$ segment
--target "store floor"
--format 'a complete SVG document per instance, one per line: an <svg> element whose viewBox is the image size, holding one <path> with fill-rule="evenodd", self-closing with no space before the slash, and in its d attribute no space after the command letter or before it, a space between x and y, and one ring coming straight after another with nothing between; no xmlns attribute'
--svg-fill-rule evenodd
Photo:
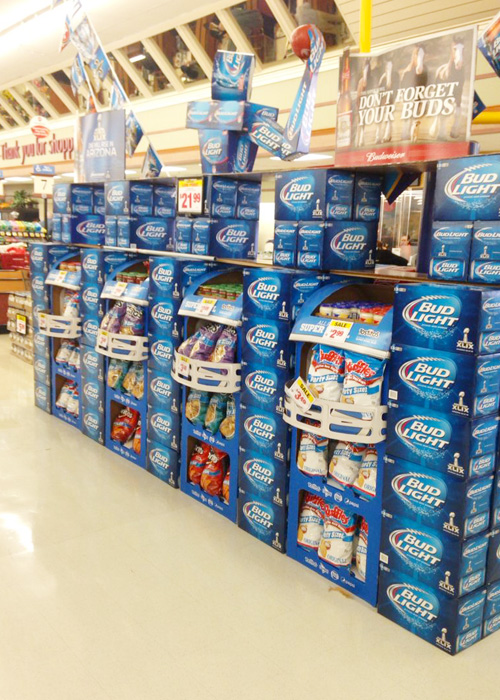
<svg viewBox="0 0 500 700"><path fill-rule="evenodd" d="M453 659L382 618L366 605L333 589L321 578L255 540L224 519L79 434L75 429L33 407L32 368L9 354L8 338L0 335L0 699L5 700L258 700L321 698L389 699L494 697L497 680L495 670L500 652L500 634L494 635Z"/></svg>

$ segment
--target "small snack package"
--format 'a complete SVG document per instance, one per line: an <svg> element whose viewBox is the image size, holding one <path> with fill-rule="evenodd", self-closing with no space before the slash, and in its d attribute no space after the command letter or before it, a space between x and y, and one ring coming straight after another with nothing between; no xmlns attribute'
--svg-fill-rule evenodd
<svg viewBox="0 0 500 700"><path fill-rule="evenodd" d="M122 301L116 301L112 308L105 314L101 323L100 328L111 333L118 333L120 330L121 323L126 311L126 304Z"/></svg>
<svg viewBox="0 0 500 700"><path fill-rule="evenodd" d="M364 518L360 518L357 530L357 536L354 553L355 561L355 574L362 582L366 581L366 571L368 542L368 523Z"/></svg>
<svg viewBox="0 0 500 700"><path fill-rule="evenodd" d="M235 434L236 410L236 404L234 398L232 394L227 396L226 413L225 417L221 423L219 427L220 432L225 438L229 440L233 438Z"/></svg>
<svg viewBox="0 0 500 700"><path fill-rule="evenodd" d="M340 401L342 390L342 384L344 376L344 356L343 351L324 345L318 344L313 347L311 360L308 372L307 382L313 392L321 399L328 400L334 402Z"/></svg>
<svg viewBox="0 0 500 700"><path fill-rule="evenodd" d="M74 341L62 340L59 348L56 354L55 359L56 364L66 364L70 357L75 345Z"/></svg>
<svg viewBox="0 0 500 700"><path fill-rule="evenodd" d="M228 468L224 477L224 478L222 486L222 498L225 503L229 503L230 489L230 469L228 466Z"/></svg>
<svg viewBox="0 0 500 700"><path fill-rule="evenodd" d="M188 479L191 483L198 484L200 483L202 473L207 463L210 452L210 445L200 442L195 445L188 466Z"/></svg>
<svg viewBox="0 0 500 700"><path fill-rule="evenodd" d="M194 425L204 426L208 407L209 406L210 396L208 392L200 391L195 389L191 389L187 398L185 412L186 418Z"/></svg>
<svg viewBox="0 0 500 700"><path fill-rule="evenodd" d="M78 344L75 344L72 349L70 356L67 362L68 366L72 368L77 372L80 368L80 348Z"/></svg>
<svg viewBox="0 0 500 700"><path fill-rule="evenodd" d="M368 356L348 351L345 351L345 376L340 400L345 403L366 406L376 406L380 405L381 399L381 393L383 377L386 361Z"/></svg>
<svg viewBox="0 0 500 700"><path fill-rule="evenodd" d="M144 311L142 307L136 304L130 303L126 303L126 310L121 323L120 330L120 334L136 336L140 336L144 335Z"/></svg>
<svg viewBox="0 0 500 700"><path fill-rule="evenodd" d="M140 417L139 412L128 407L124 407L120 411L112 425L111 432L111 439L124 444L129 440L135 431Z"/></svg>
<svg viewBox="0 0 500 700"><path fill-rule="evenodd" d="M324 525L324 518L325 502L321 497L307 492L303 501L299 517L299 521L297 537L297 543L304 547L317 550L322 536Z"/></svg>
<svg viewBox="0 0 500 700"><path fill-rule="evenodd" d="M225 465L227 454L212 446L208 458L207 462L201 476L200 485L203 491L213 496L221 496L224 477Z"/></svg>
<svg viewBox="0 0 500 700"><path fill-rule="evenodd" d="M133 451L137 454L139 455L141 451L141 437L142 433L141 420L139 419L133 438Z"/></svg>
<svg viewBox="0 0 500 700"><path fill-rule="evenodd" d="M333 505L325 504L324 515L324 526L322 535L318 549L318 556L324 561L334 566L341 567L346 567L351 565L353 554L353 541L356 524L356 520L354 515L347 512L338 505Z"/></svg>
<svg viewBox="0 0 500 700"><path fill-rule="evenodd" d="M210 323L200 329L201 333L199 338L195 342L192 347L189 357L196 360L208 360L222 332L223 326L215 323Z"/></svg>
<svg viewBox="0 0 500 700"><path fill-rule="evenodd" d="M189 358L193 347L197 340L201 338L201 329L196 331L193 335L184 340L179 347L177 352L182 355Z"/></svg>
<svg viewBox="0 0 500 700"><path fill-rule="evenodd" d="M302 431L297 458L297 467L304 473L310 476L326 476L328 471L328 449L329 443L328 439L323 437L306 431Z"/></svg>
<svg viewBox="0 0 500 700"><path fill-rule="evenodd" d="M226 413L226 407L229 395L213 393L211 397L206 414L205 421L205 428L214 435L217 433Z"/></svg>
<svg viewBox="0 0 500 700"><path fill-rule="evenodd" d="M224 327L209 358L209 362L220 363L234 363L235 361L237 341L237 333L235 328L227 326L229 327Z"/></svg>
<svg viewBox="0 0 500 700"><path fill-rule="evenodd" d="M358 474L353 484L353 490L360 495L370 498L375 497L376 493L377 472L378 458L376 446L372 445L368 445L365 452Z"/></svg>
<svg viewBox="0 0 500 700"><path fill-rule="evenodd" d="M77 386L75 382L72 387L72 388L69 394L66 406L66 411L70 414L77 418L78 418L79 414L79 391Z"/></svg>
<svg viewBox="0 0 500 700"><path fill-rule="evenodd" d="M65 317L77 318L79 314L79 292L77 291L63 290L61 299L61 303L62 315Z"/></svg>
<svg viewBox="0 0 500 700"><path fill-rule="evenodd" d="M135 382L131 390L132 395L138 400L142 399L144 395L145 386L144 375L144 366L143 362L135 362Z"/></svg>
<svg viewBox="0 0 500 700"><path fill-rule="evenodd" d="M329 472L331 477L344 486L352 486L358 475L366 449L365 445L348 442L338 441L336 445L330 461Z"/></svg>
<svg viewBox="0 0 500 700"><path fill-rule="evenodd" d="M66 410L69 399L73 391L74 383L70 381L66 381L62 387L59 393L58 397L56 401L56 406L62 410Z"/></svg>
<svg viewBox="0 0 500 700"><path fill-rule="evenodd" d="M123 381L128 371L129 366L129 362L125 360L120 360L115 358L111 358L109 364L107 378L107 385L111 388L117 391L121 391Z"/></svg>

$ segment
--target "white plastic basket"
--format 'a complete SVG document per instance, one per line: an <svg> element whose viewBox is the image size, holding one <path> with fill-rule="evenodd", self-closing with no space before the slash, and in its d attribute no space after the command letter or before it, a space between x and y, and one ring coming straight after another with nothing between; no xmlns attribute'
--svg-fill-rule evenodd
<svg viewBox="0 0 500 700"><path fill-rule="evenodd" d="M361 406L338 402L333 402L320 399L315 399L308 410L303 410L292 400L290 388L293 383L293 379L285 387L285 412L283 416L284 421L296 428L308 431L330 439L347 441L366 444L375 444L385 440L387 406ZM345 415L346 410L357 415L353 416ZM308 425L307 420L314 421L314 425Z"/></svg>
<svg viewBox="0 0 500 700"><path fill-rule="evenodd" d="M182 355L175 351L172 372L171 372L174 379L181 384L203 391L207 391L215 393L234 393L240 391L241 387L241 363L216 363L191 359Z"/></svg>
<svg viewBox="0 0 500 700"><path fill-rule="evenodd" d="M99 330L96 343L95 350L101 354L112 358L121 359L129 361L143 361L148 359L149 342L147 337L128 335Z"/></svg>
<svg viewBox="0 0 500 700"><path fill-rule="evenodd" d="M77 338L81 336L81 317L70 317L55 315L44 312L38 312L39 329L41 334L52 337L67 338Z"/></svg>

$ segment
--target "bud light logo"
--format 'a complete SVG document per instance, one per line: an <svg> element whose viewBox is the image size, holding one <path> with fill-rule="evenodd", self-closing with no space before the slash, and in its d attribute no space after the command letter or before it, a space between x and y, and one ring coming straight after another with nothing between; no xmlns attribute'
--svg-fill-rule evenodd
<svg viewBox="0 0 500 700"><path fill-rule="evenodd" d="M99 433L100 423L99 416L93 412L88 412L83 416L83 421L84 425L89 432L95 434Z"/></svg>
<svg viewBox="0 0 500 700"><path fill-rule="evenodd" d="M451 295L431 295L418 298L405 306L402 316L405 321L413 328L426 337L435 339L438 338L443 338L453 330L460 318L462 307L459 298Z"/></svg>
<svg viewBox="0 0 500 700"><path fill-rule="evenodd" d="M44 250L40 247L33 246L31 252L31 261L34 267L41 269L43 268L44 260Z"/></svg>
<svg viewBox="0 0 500 700"><path fill-rule="evenodd" d="M485 227L474 231L474 239L484 244L492 244L496 245L500 240L500 229L491 227Z"/></svg>
<svg viewBox="0 0 500 700"><path fill-rule="evenodd" d="M234 80L244 76L247 66L247 61L249 57L247 57L237 52L228 52L223 55L223 59L221 67L221 71L226 74Z"/></svg>
<svg viewBox="0 0 500 700"><path fill-rule="evenodd" d="M245 378L245 384L251 395L257 400L267 404L273 402L277 389L278 379L276 373L266 370L256 370L247 374Z"/></svg>
<svg viewBox="0 0 500 700"><path fill-rule="evenodd" d="M163 369L170 369L173 359L174 349L172 344L165 340L161 340L154 343L151 347L151 358Z"/></svg>
<svg viewBox="0 0 500 700"><path fill-rule="evenodd" d="M210 101L193 102L189 104L188 109L188 114L187 119L192 122L197 123L205 123L209 121L211 105Z"/></svg>
<svg viewBox="0 0 500 700"><path fill-rule="evenodd" d="M420 628L424 628L428 625L434 623L439 614L440 608L438 598L433 594L416 585L412 585L403 583L396 583L388 586L386 593L388 599L397 611L407 622Z"/></svg>
<svg viewBox="0 0 500 700"><path fill-rule="evenodd" d="M171 468L169 457L167 452L158 448L152 448L149 453L149 458L150 462L159 473L164 473Z"/></svg>
<svg viewBox="0 0 500 700"><path fill-rule="evenodd" d="M259 211L257 207L240 207L238 211L239 213L239 217L248 219L257 218L258 218L258 215Z"/></svg>
<svg viewBox="0 0 500 700"><path fill-rule="evenodd" d="M441 561L443 553L443 547L441 541L436 537L430 534L411 528L401 528L390 533L389 538L389 544L398 556L409 566L416 571L424 573L434 569Z"/></svg>
<svg viewBox="0 0 500 700"><path fill-rule="evenodd" d="M479 277L487 281L495 281L500 279L500 262L483 262L478 264L474 264L473 268L473 272L475 277Z"/></svg>
<svg viewBox="0 0 500 700"><path fill-rule="evenodd" d="M406 386L410 388L415 394L424 399L441 399L447 396L451 391L455 383L457 376L457 365L451 360L426 356L408 361L401 365L398 372L399 376Z"/></svg>
<svg viewBox="0 0 500 700"><path fill-rule="evenodd" d="M479 164L467 167L450 178L445 185L444 190L446 196L453 201L462 206L470 210L477 210L482 208L491 202L492 198L497 197L500 186L498 175L494 170L497 166L493 163L483 162Z"/></svg>
<svg viewBox="0 0 500 700"><path fill-rule="evenodd" d="M96 338L98 333L99 326L97 320L93 319L87 319L83 324L83 333L88 337Z"/></svg>
<svg viewBox="0 0 500 700"><path fill-rule="evenodd" d="M254 487L261 492L266 492L273 486L275 477L275 468L271 462L260 458L250 458L245 461L242 468L244 474L252 485Z"/></svg>
<svg viewBox="0 0 500 700"><path fill-rule="evenodd" d="M35 389L35 395L38 402L43 404L47 402L48 400L48 390L46 387L38 386Z"/></svg>
<svg viewBox="0 0 500 700"><path fill-rule="evenodd" d="M82 294L82 299L85 305L89 308L97 308L99 301L99 294L97 289L93 287L85 287Z"/></svg>
<svg viewBox="0 0 500 700"><path fill-rule="evenodd" d="M294 177L282 187L279 196L282 203L289 209L297 213L305 212L309 209L310 205L313 201L315 184L315 178L313 174L308 174Z"/></svg>
<svg viewBox="0 0 500 700"><path fill-rule="evenodd" d="M54 188L53 195L53 199L57 209L59 210L63 209L67 202L67 190L63 188L58 187Z"/></svg>
<svg viewBox="0 0 500 700"><path fill-rule="evenodd" d="M257 414L246 419L244 423L244 429L249 436L253 443L262 448L269 448L270 443L274 440L277 430L277 425L275 420L271 417Z"/></svg>
<svg viewBox="0 0 500 700"><path fill-rule="evenodd" d="M236 156L236 171L242 172L247 171L250 160L250 148L252 144L249 140L240 138L238 142Z"/></svg>
<svg viewBox="0 0 500 700"><path fill-rule="evenodd" d="M452 276L463 276L465 273L465 262L458 260L442 260L433 263L432 271L436 275L445 277Z"/></svg>
<svg viewBox="0 0 500 700"><path fill-rule="evenodd" d="M36 333L33 336L33 342L35 349L36 354L45 354L48 350L48 338L42 334Z"/></svg>
<svg viewBox="0 0 500 700"><path fill-rule="evenodd" d="M316 277L306 277L297 279L293 283L293 289L301 296L309 296L320 287L321 283Z"/></svg>
<svg viewBox="0 0 500 700"><path fill-rule="evenodd" d="M161 436L168 435L172 432L172 421L169 415L158 413L156 413L151 416L151 425L156 432Z"/></svg>
<svg viewBox="0 0 500 700"><path fill-rule="evenodd" d="M231 250L247 244L249 240L249 234L243 224L234 224L222 228L217 232L216 237L217 242L226 249Z"/></svg>
<svg viewBox="0 0 500 700"><path fill-rule="evenodd" d="M94 350L89 350L83 353L82 361L85 368L92 374L96 374L99 366L99 357Z"/></svg>
<svg viewBox="0 0 500 700"><path fill-rule="evenodd" d="M448 447L451 437L451 425L447 420L423 415L416 415L401 419L397 423L395 429L397 437L414 453L425 458L432 458L438 455Z"/></svg>
<svg viewBox="0 0 500 700"><path fill-rule="evenodd" d="M484 604L484 599L482 595L478 595L464 602L458 610L459 615L463 617L467 617L476 612L480 610Z"/></svg>
<svg viewBox="0 0 500 700"><path fill-rule="evenodd" d="M498 423L496 417L491 420L491 419L486 423L482 422L473 429L472 434L475 439L481 440L489 438L492 434L496 434L498 430Z"/></svg>
<svg viewBox="0 0 500 700"><path fill-rule="evenodd" d="M161 328L165 329L170 328L173 321L173 307L166 302L160 302L153 307L151 314L152 318L157 325Z"/></svg>
<svg viewBox="0 0 500 700"><path fill-rule="evenodd" d="M218 137L212 137L206 141L202 148L202 155L210 164L215 165L223 163L228 158L224 158L222 140Z"/></svg>
<svg viewBox="0 0 500 700"><path fill-rule="evenodd" d="M99 386L92 382L87 382L84 386L83 392L85 397L89 403L95 406L97 405L99 400L100 396Z"/></svg>
<svg viewBox="0 0 500 700"><path fill-rule="evenodd" d="M278 345L279 333L277 327L270 324L261 324L252 327L247 331L246 340L254 351L262 358L270 358L275 352Z"/></svg>
<svg viewBox="0 0 500 700"><path fill-rule="evenodd" d="M169 378L156 377L151 381L150 386L150 390L152 395L154 399L158 400L159 403L169 403L172 395L172 386L171 382Z"/></svg>
<svg viewBox="0 0 500 700"><path fill-rule="evenodd" d="M136 229L136 236L140 239L146 242L150 241L159 240L165 237L166 233L166 228L163 222L152 223L154 222L149 222L141 225Z"/></svg>
<svg viewBox="0 0 500 700"><path fill-rule="evenodd" d="M84 271L89 278L95 278L99 267L98 253L94 252L85 254L82 258L82 267Z"/></svg>
<svg viewBox="0 0 500 700"><path fill-rule="evenodd" d="M491 413L496 411L498 404L498 394L493 394L482 397L477 401L476 405L476 409L477 413L484 415Z"/></svg>
<svg viewBox="0 0 500 700"><path fill-rule="evenodd" d="M123 186L115 185L107 188L106 199L111 208L115 210L119 210L125 198L125 190Z"/></svg>
<svg viewBox="0 0 500 700"><path fill-rule="evenodd" d="M363 254L367 246L367 231L362 231L356 227L349 227L344 229L333 237L330 243L330 247L333 253L337 254L343 259L351 261L359 259Z"/></svg>
<svg viewBox="0 0 500 700"><path fill-rule="evenodd" d="M482 308L485 313L491 316L494 316L500 313L500 298L496 296L486 299L483 303Z"/></svg>
<svg viewBox="0 0 500 700"><path fill-rule="evenodd" d="M441 227L433 232L433 238L442 243L449 243L454 242L458 240L466 240L470 237L471 233L470 229L461 229L446 227Z"/></svg>
<svg viewBox="0 0 500 700"><path fill-rule="evenodd" d="M273 526L274 512L270 505L256 501L251 501L243 505L243 512L244 516L251 527L258 535L265 536L272 531Z"/></svg>
<svg viewBox="0 0 500 700"><path fill-rule="evenodd" d="M162 264L153 269L152 276L152 280L154 284L159 288L165 291L169 290L172 287L174 278L174 270L170 264Z"/></svg>
<svg viewBox="0 0 500 700"><path fill-rule="evenodd" d="M405 505L415 514L431 517L437 516L442 510L446 502L448 491L446 484L441 478L417 472L409 472L398 475L392 479L391 486L393 491Z"/></svg>
<svg viewBox="0 0 500 700"><path fill-rule="evenodd" d="M76 230L78 234L85 238L91 238L95 239L100 237L104 237L106 229L105 223L96 221L89 220L85 220L85 221L78 223L76 227Z"/></svg>
<svg viewBox="0 0 500 700"><path fill-rule="evenodd" d="M496 332L494 333L488 333L482 334L481 343L481 349L490 352L496 352L500 350L500 332Z"/></svg>
<svg viewBox="0 0 500 700"><path fill-rule="evenodd" d="M47 365L45 360L43 359L36 359L34 364L34 368L35 374L39 375L43 377L47 371Z"/></svg>
<svg viewBox="0 0 500 700"><path fill-rule="evenodd" d="M31 283L32 293L37 296L42 296L45 289L44 280L43 276L37 275L32 277Z"/></svg>
<svg viewBox="0 0 500 700"><path fill-rule="evenodd" d="M281 290L281 282L279 277L267 276L261 276L250 284L247 291L249 297L257 307L263 310L271 310L275 309L279 301Z"/></svg>

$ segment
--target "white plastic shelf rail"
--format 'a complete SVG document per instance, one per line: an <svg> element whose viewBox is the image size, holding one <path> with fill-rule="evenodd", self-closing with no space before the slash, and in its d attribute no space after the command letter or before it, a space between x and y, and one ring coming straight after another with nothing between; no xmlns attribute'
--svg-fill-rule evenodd
<svg viewBox="0 0 500 700"><path fill-rule="evenodd" d="M51 314L46 312L39 312L38 317L40 333L44 335L52 337L73 339L81 336L81 317L69 317Z"/></svg>
<svg viewBox="0 0 500 700"><path fill-rule="evenodd" d="M172 372L173 378L179 383L194 389L216 393L234 393L240 391L241 385L241 363L216 363L191 359L182 355L175 351Z"/></svg>

